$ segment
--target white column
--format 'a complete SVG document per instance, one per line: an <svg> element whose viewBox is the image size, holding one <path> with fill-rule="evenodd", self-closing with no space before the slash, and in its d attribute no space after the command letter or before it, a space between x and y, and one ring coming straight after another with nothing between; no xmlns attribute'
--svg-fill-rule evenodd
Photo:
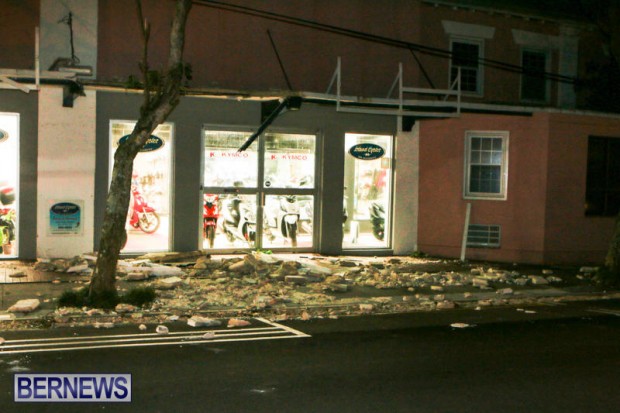
<svg viewBox="0 0 620 413"><path fill-rule="evenodd" d="M62 107L63 87L49 86L42 86L39 92L37 221L37 256L47 258L71 257L93 250L94 204L94 185L96 146L96 91L86 91L86 96L76 98L73 108ZM70 201L81 206L80 220L81 230L77 233L59 235L57 230L52 230L50 224L50 207L54 204Z"/></svg>

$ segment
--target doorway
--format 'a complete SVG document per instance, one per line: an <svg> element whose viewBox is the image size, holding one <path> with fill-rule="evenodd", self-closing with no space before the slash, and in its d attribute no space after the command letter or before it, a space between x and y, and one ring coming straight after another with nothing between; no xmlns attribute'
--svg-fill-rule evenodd
<svg viewBox="0 0 620 413"><path fill-rule="evenodd" d="M15 258L18 254L18 245L17 217L19 212L17 194L19 194L18 188L19 142L19 114L0 113L0 258Z"/></svg>
<svg viewBox="0 0 620 413"><path fill-rule="evenodd" d="M248 249L311 250L316 243L314 230L316 193L317 157L316 153L317 143L316 135L299 133L263 133L245 152L238 152L238 148L251 136L252 131L228 130L206 127L203 131L203 180L201 234L202 249L227 250Z"/></svg>
<svg viewBox="0 0 620 413"><path fill-rule="evenodd" d="M393 137L388 135L377 135L346 133L345 138L345 145L343 215L343 249L364 249L387 248L391 247L391 229Z"/></svg>

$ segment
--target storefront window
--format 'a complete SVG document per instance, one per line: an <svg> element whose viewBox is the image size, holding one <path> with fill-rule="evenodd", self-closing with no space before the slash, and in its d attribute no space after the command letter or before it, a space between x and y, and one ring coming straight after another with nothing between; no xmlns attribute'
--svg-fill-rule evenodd
<svg viewBox="0 0 620 413"><path fill-rule="evenodd" d="M315 195L316 139L314 135L275 133L264 133L245 152L237 152L250 136L250 132L204 130L203 220L202 225L202 245L204 249L279 248L288 249L311 248L313 244L313 220Z"/></svg>
<svg viewBox="0 0 620 413"><path fill-rule="evenodd" d="M258 142L256 141L247 149L243 152L237 151L250 136L250 133L243 132L221 131L205 131L204 182L204 187L245 187L254 188L257 186L258 160L257 152Z"/></svg>
<svg viewBox="0 0 620 413"><path fill-rule="evenodd" d="M314 187L315 160L315 137L311 135L281 134L265 134L265 169L264 188L310 188Z"/></svg>
<svg viewBox="0 0 620 413"><path fill-rule="evenodd" d="M343 248L384 248L389 247L389 233L391 214L392 137L379 135L346 134L345 141L345 173L343 211L344 231Z"/></svg>
<svg viewBox="0 0 620 413"><path fill-rule="evenodd" d="M169 124L163 124L156 128L149 140L135 158L134 162L131 191L131 197L126 226L127 232L127 242L122 252L127 253L136 252L165 251L169 250L170 242L170 212L171 152L173 133L173 126ZM135 122L127 122L112 121L111 126L110 153L110 172L113 166L113 155L121 140L132 133Z"/></svg>
<svg viewBox="0 0 620 413"><path fill-rule="evenodd" d="M263 228L263 238L262 245L266 248L303 248L312 246L313 232L313 213L314 197L310 195L267 195L265 200Z"/></svg>
<svg viewBox="0 0 620 413"><path fill-rule="evenodd" d="M18 131L19 117L15 114L0 114L0 243L1 247L0 252L0 258L12 257L17 256L18 245L17 230L17 210L18 164L18 155L19 135Z"/></svg>

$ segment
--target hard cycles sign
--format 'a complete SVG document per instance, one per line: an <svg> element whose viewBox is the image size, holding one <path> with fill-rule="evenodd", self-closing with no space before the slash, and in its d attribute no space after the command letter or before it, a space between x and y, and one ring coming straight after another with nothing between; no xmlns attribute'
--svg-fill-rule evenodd
<svg viewBox="0 0 620 413"><path fill-rule="evenodd" d="M81 233L81 206L72 202L60 202L51 206L49 219L50 229L50 233L54 235L62 235L77 234Z"/></svg>
<svg viewBox="0 0 620 413"><path fill-rule="evenodd" d="M163 147L165 142L160 138L152 134L147 140L140 150L140 152L150 152L155 151ZM118 145L119 145L128 140L131 135L125 135L118 140Z"/></svg>
<svg viewBox="0 0 620 413"><path fill-rule="evenodd" d="M9 136L8 132L7 132L4 130L0 129L0 143L1 143L7 140Z"/></svg>
<svg viewBox="0 0 620 413"><path fill-rule="evenodd" d="M385 150L381 146L371 143L363 143L354 145L350 149L348 153L357 159L364 160L373 160L381 158L385 155Z"/></svg>

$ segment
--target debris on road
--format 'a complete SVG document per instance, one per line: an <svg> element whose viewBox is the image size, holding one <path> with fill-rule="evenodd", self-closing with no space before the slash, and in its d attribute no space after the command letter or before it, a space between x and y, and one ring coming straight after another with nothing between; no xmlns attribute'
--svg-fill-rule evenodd
<svg viewBox="0 0 620 413"><path fill-rule="evenodd" d="M158 325L156 328L156 333L160 335L165 335L169 334L169 328L163 325Z"/></svg>
<svg viewBox="0 0 620 413"><path fill-rule="evenodd" d="M247 326L251 324L249 321L240 319L232 318L228 321L227 327L229 328L238 327L242 327Z"/></svg>
<svg viewBox="0 0 620 413"><path fill-rule="evenodd" d="M467 328L471 327L471 325L466 323L452 323L450 326L454 328L458 328L462 329L463 328Z"/></svg>
<svg viewBox="0 0 620 413"><path fill-rule="evenodd" d="M25 313L29 313L35 311L40 305L40 300L36 299L24 299L16 302L13 306L9 307L8 311L10 312Z"/></svg>

